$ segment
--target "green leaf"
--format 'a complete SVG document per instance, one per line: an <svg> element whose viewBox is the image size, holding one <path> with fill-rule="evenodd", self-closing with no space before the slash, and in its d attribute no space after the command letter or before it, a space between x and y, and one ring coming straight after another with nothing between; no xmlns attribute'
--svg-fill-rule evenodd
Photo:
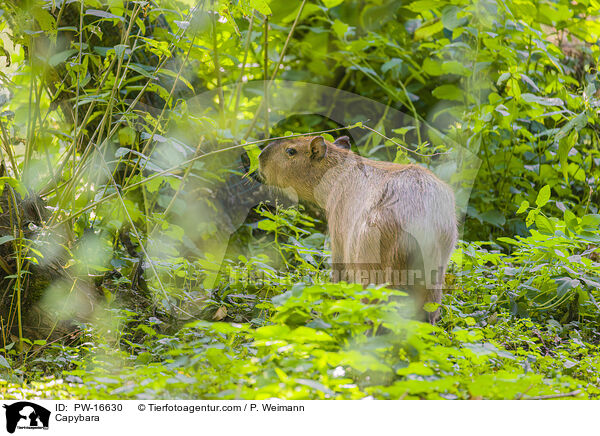
<svg viewBox="0 0 600 436"><path fill-rule="evenodd" d="M461 23L461 19L458 18L457 15L460 11L459 7L452 5L453 6L448 6L443 9L442 16L442 20L444 27L449 30L453 30L458 27Z"/></svg>
<svg viewBox="0 0 600 436"><path fill-rule="evenodd" d="M337 19L336 19L332 25L332 28L338 37L338 38L343 39L350 28L351 27L347 24Z"/></svg>
<svg viewBox="0 0 600 436"><path fill-rule="evenodd" d="M569 210L567 208L564 212L564 219L567 229L575 233L579 223L577 217Z"/></svg>
<svg viewBox="0 0 600 436"><path fill-rule="evenodd" d="M117 19L123 21L124 21L124 18L111 13L106 11L94 9L89 9L85 11L85 15L90 15L106 19Z"/></svg>
<svg viewBox="0 0 600 436"><path fill-rule="evenodd" d="M154 54L160 57L164 56L169 58L171 54L168 42L144 37L139 38L144 41L148 44L147 48ZM140 65L142 64L137 64Z"/></svg>
<svg viewBox="0 0 600 436"><path fill-rule="evenodd" d="M523 200L519 208L516 213L516 214L520 214L522 213L529 208L529 203L527 200Z"/></svg>
<svg viewBox="0 0 600 436"><path fill-rule="evenodd" d="M396 58L394 58L384 63L381 67L382 72L386 72L390 70L399 68L403 63L402 59Z"/></svg>
<svg viewBox="0 0 600 436"><path fill-rule="evenodd" d="M130 64L126 67L144 76L145 77L152 79L156 79L156 77L152 74L140 66L139 66L135 64Z"/></svg>
<svg viewBox="0 0 600 436"><path fill-rule="evenodd" d="M497 82L497 86L499 86L511 77L511 73L510 72L506 72L502 74L501 74L498 79Z"/></svg>
<svg viewBox="0 0 600 436"><path fill-rule="evenodd" d="M262 220L258 222L257 227L262 230L269 231L273 231L277 230L278 226L277 225L274 221L268 220Z"/></svg>
<svg viewBox="0 0 600 436"><path fill-rule="evenodd" d="M541 188L536 199L536 204L538 208L542 208L549 201L551 194L551 190L549 185L545 185L545 186Z"/></svg>
<svg viewBox="0 0 600 436"><path fill-rule="evenodd" d="M323 4L328 8L332 8L343 3L344 0L323 0Z"/></svg>
<svg viewBox="0 0 600 436"><path fill-rule="evenodd" d="M4 176L5 177L0 177L0 186L4 186L4 184L8 184L10 186L22 197L26 197L28 194L27 188L25 186L22 182L12 177Z"/></svg>
<svg viewBox="0 0 600 436"><path fill-rule="evenodd" d="M555 279L557 286L557 293L559 297L564 296L568 291L577 286L581 285L580 281L576 279L573 279L569 277L562 277Z"/></svg>
<svg viewBox="0 0 600 436"><path fill-rule="evenodd" d="M6 358L0 355L0 366L11 369L11 367L9 363L6 359Z"/></svg>
<svg viewBox="0 0 600 436"><path fill-rule="evenodd" d="M526 218L526 226L529 227L535 222L535 219L538 214L539 214L539 210L537 209L533 209L531 210L530 210Z"/></svg>
<svg viewBox="0 0 600 436"><path fill-rule="evenodd" d="M361 372L372 371L391 372L393 369L383 363L375 356L368 353L362 353L353 349L352 351L348 351L339 353L340 363L343 365L348 365Z"/></svg>
<svg viewBox="0 0 600 436"><path fill-rule="evenodd" d="M291 290L288 290L282 294L272 297L271 302L276 306L281 306L285 304L293 295Z"/></svg>
<svg viewBox="0 0 600 436"><path fill-rule="evenodd" d="M416 41L429 38L434 35L442 31L444 26L442 20L437 20L431 24L427 24L418 28L415 32L414 37Z"/></svg>
<svg viewBox="0 0 600 436"><path fill-rule="evenodd" d="M440 306L440 304L434 303L426 303L423 307L423 309L425 312L432 313L436 311Z"/></svg>
<svg viewBox="0 0 600 436"><path fill-rule="evenodd" d="M537 228L540 233L546 234L553 235L555 230L554 226L550 220L544 216L540 214L535 218L535 223Z"/></svg>
<svg viewBox="0 0 600 436"><path fill-rule="evenodd" d="M335 341L331 336L326 333L322 331L303 326L300 326L288 334L286 338L296 342L300 342L304 343L311 342L331 342Z"/></svg>
<svg viewBox="0 0 600 436"><path fill-rule="evenodd" d="M533 81L533 80L526 75L525 74L521 74L520 76L524 83L528 84L530 86L537 92L539 92L540 91L536 84Z"/></svg>
<svg viewBox="0 0 600 436"><path fill-rule="evenodd" d="M413 12L420 13L431 10L435 10L440 7L447 3L442 1L426 0L417 0L419 1L406 2L409 3L405 7Z"/></svg>
<svg viewBox="0 0 600 436"><path fill-rule="evenodd" d="M128 48L128 45L123 44L119 44L114 47L117 57L119 58L125 53Z"/></svg>
<svg viewBox="0 0 600 436"><path fill-rule="evenodd" d="M48 11L37 5L31 9L31 13L39 25L42 30L52 38L55 38L57 33L56 22L54 18Z"/></svg>
<svg viewBox="0 0 600 436"><path fill-rule="evenodd" d="M299 384L304 385L311 388L322 392L329 395L335 395L335 393L331 390L325 386L323 384L313 380L305 379L296 379L295 382Z"/></svg>
<svg viewBox="0 0 600 436"><path fill-rule="evenodd" d="M505 218L499 211L495 210L490 210L492 211L487 211L481 214L481 219L485 222L491 223L492 224L496 226L501 226L505 224Z"/></svg>
<svg viewBox="0 0 600 436"><path fill-rule="evenodd" d="M159 74L163 74L177 79L178 80L184 83L191 91L196 92L191 84L182 74L178 74L173 71L170 70L165 68L163 68L158 71Z"/></svg>
<svg viewBox="0 0 600 436"><path fill-rule="evenodd" d="M6 243L7 242L11 241L15 239L14 236L10 235L7 235L0 237L0 245L2 245Z"/></svg>
<svg viewBox="0 0 600 436"><path fill-rule="evenodd" d="M441 66L440 62L437 61L431 58L428 57L424 59L422 67L423 71L425 71L428 75L433 76L438 76L442 74Z"/></svg>
<svg viewBox="0 0 600 436"><path fill-rule="evenodd" d="M442 73L447 74L454 74L458 75L465 76L469 75L471 71L465 67L463 63L456 61L447 61L442 64Z"/></svg>
<svg viewBox="0 0 600 436"><path fill-rule="evenodd" d="M126 126L118 130L119 143L123 146L130 146L134 144L136 137L136 133L134 129L128 126ZM119 157L125 155L129 151L121 151ZM116 151L119 152L120 149Z"/></svg>
<svg viewBox="0 0 600 436"><path fill-rule="evenodd" d="M247 173L254 173L258 168L259 164L259 160L258 158L261 152L261 150L257 144L250 144L243 147L245 150L247 155L250 160L250 167Z"/></svg>
<svg viewBox="0 0 600 436"><path fill-rule="evenodd" d="M262 327L255 329L254 336L259 339L265 339L269 340L270 339L284 337L290 332L290 328L285 325L270 325Z"/></svg>
<svg viewBox="0 0 600 436"><path fill-rule="evenodd" d="M510 116L510 113L505 105L501 104L495 108L495 111L499 113L504 116Z"/></svg>
<svg viewBox="0 0 600 436"><path fill-rule="evenodd" d="M78 51L74 49L70 49L68 50L62 51L51 56L48 62L50 66L54 67L66 61L69 57L78 52Z"/></svg>
<svg viewBox="0 0 600 436"><path fill-rule="evenodd" d="M586 111L584 111L568 121L558 132L555 137L555 140L560 140L565 137L574 129L577 131L579 131L587 125L588 119Z"/></svg>
<svg viewBox="0 0 600 436"><path fill-rule="evenodd" d="M576 143L579 136L577 130L573 129L567 138L562 137L559 141L558 154L560 166L565 182L569 183L568 182L568 157L569 153Z"/></svg>
<svg viewBox="0 0 600 436"><path fill-rule="evenodd" d="M507 243L512 245L516 245L519 246L520 244L520 242L514 239L507 237L498 237L497 239L498 241Z"/></svg>
<svg viewBox="0 0 600 436"><path fill-rule="evenodd" d="M255 9L259 12L264 15L268 15L272 14L272 12L269 6L265 0L250 0L250 6Z"/></svg>
<svg viewBox="0 0 600 436"><path fill-rule="evenodd" d="M581 226L586 230L595 230L597 231L600 225L600 214L588 214L590 215L586 215L581 218Z"/></svg>
<svg viewBox="0 0 600 436"><path fill-rule="evenodd" d="M564 104L563 100L559 98L554 98L540 97L529 93L521 94L521 99L528 103L534 103L539 104L543 106L563 106Z"/></svg>
<svg viewBox="0 0 600 436"><path fill-rule="evenodd" d="M563 362L563 366L567 369L577 366L579 363L580 362L575 362L571 360L568 359Z"/></svg>
<svg viewBox="0 0 600 436"><path fill-rule="evenodd" d="M446 84L437 87L432 91L432 95L437 98L443 100L463 101L464 96L464 92L460 90L457 86L453 85Z"/></svg>

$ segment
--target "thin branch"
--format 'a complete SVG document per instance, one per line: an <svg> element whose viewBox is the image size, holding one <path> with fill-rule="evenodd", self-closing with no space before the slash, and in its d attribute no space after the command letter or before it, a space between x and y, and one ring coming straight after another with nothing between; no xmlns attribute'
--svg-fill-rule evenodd
<svg viewBox="0 0 600 436"><path fill-rule="evenodd" d="M244 52L244 56L239 76L236 85L235 97L236 99L234 109L234 115L236 115L238 111L241 92L241 85L243 78L247 61L253 25L254 19L254 10L252 13L249 24L247 34Z"/></svg>
<svg viewBox="0 0 600 436"><path fill-rule="evenodd" d="M269 136L269 94L268 96L269 88L269 82L265 81L268 76L268 31L269 29L268 16L265 16L264 23L264 42L263 49L264 59L263 68L264 72L263 76L265 79L263 82L263 101L265 102L264 106L264 115L265 119L264 121L265 137L268 138Z"/></svg>
<svg viewBox="0 0 600 436"><path fill-rule="evenodd" d="M217 82L217 88L219 108L221 117L223 117L224 113L224 98L222 86L222 77L220 69L221 69L219 59L218 45L217 30L216 10L213 10L211 14L212 23L213 49L213 56ZM214 1L213 4L214 7Z"/></svg>
<svg viewBox="0 0 600 436"><path fill-rule="evenodd" d="M172 167L154 174L138 182L122 187L120 192L126 192L143 185L158 177L170 174L184 166L209 156L231 150L245 147L251 145L282 139L326 133L355 128L359 127L356 123L350 125L319 131L303 133L258 140L235 145L206 153L180 163ZM102 203L116 196L115 192L92 203L87 206L63 219L52 224L48 223L44 228L49 229L60 225L65 222L75 218Z"/></svg>
<svg viewBox="0 0 600 436"><path fill-rule="evenodd" d="M564 393L545 395L529 397L526 398L526 400L540 400L553 399L560 398L571 397L579 395L582 391L580 390L575 390L575 391Z"/></svg>
<svg viewBox="0 0 600 436"><path fill-rule="evenodd" d="M362 125L361 127L374 133L394 143L394 144L408 152L424 157L433 157L433 156L449 154L450 152L451 151L429 154L422 154L411 149L395 141L394 139L390 138L374 129L371 128L365 125Z"/></svg>
<svg viewBox="0 0 600 436"><path fill-rule="evenodd" d="M116 197L117 196L133 232L138 240L139 245L153 272L157 280L164 297L168 300L168 295L164 287L157 270L152 260L148 254L142 241L143 241L130 215L121 193L109 167L104 158L102 152L98 148L98 154L107 176L108 176L115 190ZM97 147L96 144L93 145Z"/></svg>
<svg viewBox="0 0 600 436"><path fill-rule="evenodd" d="M303 1L293 23L280 54L280 56L272 76L269 81L265 95L269 92L271 86L277 74L282 61L287 50L287 48L303 10L306 0ZM243 138L244 139L248 138L257 121L259 115L261 111L262 107L264 103L264 96L257 109L254 117ZM265 80L267 79L265 76Z"/></svg>
<svg viewBox="0 0 600 436"><path fill-rule="evenodd" d="M84 0L80 0L80 4L79 39L79 50L77 60L77 66L78 64L77 73L76 90L74 122L74 131L77 132L78 130L79 117L80 85L81 68L82 64L83 40L83 28L84 6ZM73 169L76 165L76 145L72 149ZM77 140L75 137L75 143ZM102 88L98 88L99 90ZM69 160L67 157L67 161Z"/></svg>
<svg viewBox="0 0 600 436"><path fill-rule="evenodd" d="M293 23L290 31L288 34L279 58L269 82L269 88L277 75L287 49L289 43L302 13L304 7L306 3L306 0L303 1Z"/></svg>

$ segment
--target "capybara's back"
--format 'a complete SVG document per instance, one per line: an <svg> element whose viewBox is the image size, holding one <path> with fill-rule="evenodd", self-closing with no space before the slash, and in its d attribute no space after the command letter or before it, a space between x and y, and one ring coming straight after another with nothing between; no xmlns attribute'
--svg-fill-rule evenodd
<svg viewBox="0 0 600 436"><path fill-rule="evenodd" d="M449 187L424 168L413 165L372 169L375 174L358 180L367 181L366 196L356 195L354 202L359 206L355 213L346 216L340 215L340 224L333 222L330 228L332 238L343 239L344 255L344 270L339 279L349 280L342 275L354 276L354 281L378 284L388 283L397 288L409 290L417 300L417 306L422 308L425 302L440 303L444 276L448 261L456 241L457 229L453 194ZM427 314L424 318L433 323L439 318L439 310ZM343 231L342 221L346 223L348 231Z"/></svg>

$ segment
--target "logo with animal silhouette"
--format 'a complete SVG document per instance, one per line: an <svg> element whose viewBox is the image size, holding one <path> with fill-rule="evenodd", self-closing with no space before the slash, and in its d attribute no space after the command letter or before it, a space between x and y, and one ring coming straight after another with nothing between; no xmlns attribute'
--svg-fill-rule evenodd
<svg viewBox="0 0 600 436"><path fill-rule="evenodd" d="M4 405L6 417L6 428L9 433L14 433L17 428L22 429L48 429L51 412L45 408L34 403L25 401L21 401L8 405Z"/></svg>

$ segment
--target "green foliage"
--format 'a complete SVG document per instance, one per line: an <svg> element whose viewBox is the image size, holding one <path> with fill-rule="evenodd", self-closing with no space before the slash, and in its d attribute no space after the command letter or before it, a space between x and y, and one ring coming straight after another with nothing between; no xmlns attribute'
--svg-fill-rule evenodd
<svg viewBox="0 0 600 436"><path fill-rule="evenodd" d="M113 347L102 346L97 349L53 347L45 354L57 354L51 365L74 366L62 374L69 385L52 386L36 383L48 397L107 398L229 398L266 399L274 396L287 399L363 398L368 397L387 399L466 399L471 398L516 399L567 393L584 398L598 396L596 367L598 363L597 346L586 343L576 336L570 341L560 341L553 324L541 329L529 320L515 321L505 312L493 325L481 326L471 317L439 327L408 320L398 314L404 299L398 292L379 288L364 289L357 285L298 285L273 300L275 307L269 325L254 329L246 325L195 321L171 336L158 333L155 325L138 324L129 335L142 335L134 343L125 337L120 341L131 346L130 353L122 352L115 354ZM32 359L31 367L50 364L46 359ZM10 387L2 391L7 398L16 394ZM83 363L76 358L77 353L87 353ZM387 304L368 303L376 299ZM396 303L387 301L395 295Z"/></svg>
<svg viewBox="0 0 600 436"><path fill-rule="evenodd" d="M0 397L125 398L452 399L597 398L599 394L600 262L598 95L598 5L596 1L423 1L303 2L265 1L215 2L213 11L172 0L149 3L55 2L40 0L29 2L1 2L0 108L0 214L0 264L5 296L0 305ZM286 136L335 129L324 135L358 132L353 149L370 158L435 166L438 156L461 147L481 161L480 167L458 168L450 178L456 183L475 179L466 212L463 237L448 274L442 321L437 327L411 320L408 299L401 291L329 282L327 266L330 255L323 217L309 206L257 205L235 153L245 149L254 172L264 136ZM280 113L268 94L275 79L324 85L382 103L386 108L380 120L359 104L339 108L335 101L313 103L326 115ZM37 340L28 338L26 315L41 309L57 315ZM20 200L39 194L49 208L32 220ZM72 297L77 303L68 308L82 318L62 320L59 308ZM55 338L64 321L76 328ZM391 112L408 116L390 125ZM344 130L330 115L334 112L347 124ZM253 87L252 80L269 81Z"/></svg>

